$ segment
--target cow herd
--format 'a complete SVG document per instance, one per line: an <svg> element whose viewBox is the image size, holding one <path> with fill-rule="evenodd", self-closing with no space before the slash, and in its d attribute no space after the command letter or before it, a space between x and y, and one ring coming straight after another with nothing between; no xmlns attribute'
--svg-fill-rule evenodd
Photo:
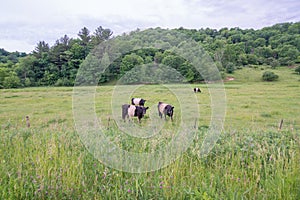
<svg viewBox="0 0 300 200"><path fill-rule="evenodd" d="M145 104L146 100L142 98L132 98L131 101L131 105L129 104L123 104L122 107L122 118L125 122L126 117L127 118L137 117L139 122L141 122L141 120L144 116L149 108L150 107L145 107ZM162 102L158 102L158 106L157 104L158 109L158 113L160 118L164 117L166 121L166 116L169 116L172 121L173 121L174 106L171 106L173 105ZM194 88L194 92L201 92L200 88Z"/></svg>

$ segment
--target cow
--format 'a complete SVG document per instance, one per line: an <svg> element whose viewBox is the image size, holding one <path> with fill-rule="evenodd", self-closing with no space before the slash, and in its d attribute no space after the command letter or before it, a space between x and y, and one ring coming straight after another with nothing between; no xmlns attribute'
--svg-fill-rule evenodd
<svg viewBox="0 0 300 200"><path fill-rule="evenodd" d="M200 92L201 94L201 92L200 88L194 88L194 92L197 93L195 92Z"/></svg>
<svg viewBox="0 0 300 200"><path fill-rule="evenodd" d="M127 104L123 104L125 105L122 105L122 118L125 122L126 116L127 118L131 117L130 118L134 117L138 117L139 123L141 122L141 117L142 119L145 114L146 114L146 110L150 108L148 107L136 106Z"/></svg>
<svg viewBox="0 0 300 200"><path fill-rule="evenodd" d="M168 115L171 119L173 122L173 114L174 106L167 104L168 103L159 102L158 105L158 112L160 117L162 118L163 114L165 118L166 121L166 116Z"/></svg>
<svg viewBox="0 0 300 200"><path fill-rule="evenodd" d="M132 105L140 106L144 106L144 105L146 101L147 100L145 100L141 98L132 98L131 101Z"/></svg>

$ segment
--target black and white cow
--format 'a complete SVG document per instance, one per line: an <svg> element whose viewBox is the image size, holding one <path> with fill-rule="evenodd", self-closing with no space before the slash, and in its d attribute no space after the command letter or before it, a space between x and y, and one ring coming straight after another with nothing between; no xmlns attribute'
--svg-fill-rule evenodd
<svg viewBox="0 0 300 200"><path fill-rule="evenodd" d="M146 111L149 107L136 106L127 104L123 104L125 105L122 105L122 119L125 121L126 116L127 118L138 117L139 122L141 122L141 118L143 118L143 117L146 113Z"/></svg>
<svg viewBox="0 0 300 200"><path fill-rule="evenodd" d="M146 101L147 100L145 100L141 98L132 98L131 101L132 105L140 106L144 106L144 105Z"/></svg>
<svg viewBox="0 0 300 200"><path fill-rule="evenodd" d="M159 102L158 105L158 109L159 115L162 119L163 114L166 120L166 118L167 114L171 119L173 122L173 118L174 106L167 104L168 103Z"/></svg>
<svg viewBox="0 0 300 200"><path fill-rule="evenodd" d="M201 94L201 92L200 88L194 88L194 92L197 93L195 92L200 92Z"/></svg>

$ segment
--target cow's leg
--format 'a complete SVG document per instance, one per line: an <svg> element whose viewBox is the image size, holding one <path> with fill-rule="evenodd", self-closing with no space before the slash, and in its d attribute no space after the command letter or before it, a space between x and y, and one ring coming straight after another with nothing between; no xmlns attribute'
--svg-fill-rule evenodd
<svg viewBox="0 0 300 200"><path fill-rule="evenodd" d="M162 118L162 114L159 110L159 117Z"/></svg>

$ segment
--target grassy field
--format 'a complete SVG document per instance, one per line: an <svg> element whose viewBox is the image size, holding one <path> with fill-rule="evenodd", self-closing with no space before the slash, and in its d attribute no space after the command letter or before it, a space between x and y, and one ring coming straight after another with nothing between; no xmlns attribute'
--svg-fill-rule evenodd
<svg viewBox="0 0 300 200"><path fill-rule="evenodd" d="M265 69L257 68L246 68L233 73L234 80L224 83L227 107L224 126L221 136L208 156L199 156L202 142L209 129L211 114L211 105L209 92L207 86L199 84L203 92L197 95L200 117L197 122L197 130L191 147L171 164L161 169L145 173L131 173L119 171L102 164L86 149L75 130L72 108L72 100L73 88L33 88L1 90L0 106L0 199L300 199L300 91L300 76L293 73L293 69L283 68L272 70L280 76L277 82L261 82L261 76ZM151 122L159 124L156 105L158 101L167 101L175 106L174 122L166 121L160 134L146 141L142 138L131 137L118 130L118 121L122 116L112 114L111 98L114 94L115 86L98 86L95 96L97 117L102 124L108 137L123 149L136 152L151 152L153 148L163 148L173 137L172 133L180 126L180 118L189 117L181 115L180 108L184 106L180 104L176 95L162 85L143 85L127 96L141 96L147 99L146 106L151 107L140 125L136 122L124 124L142 129L147 128ZM26 114L30 117L31 126L27 129L25 119ZM282 129L278 131L278 123L283 119ZM122 101L118 104L129 103Z"/></svg>

